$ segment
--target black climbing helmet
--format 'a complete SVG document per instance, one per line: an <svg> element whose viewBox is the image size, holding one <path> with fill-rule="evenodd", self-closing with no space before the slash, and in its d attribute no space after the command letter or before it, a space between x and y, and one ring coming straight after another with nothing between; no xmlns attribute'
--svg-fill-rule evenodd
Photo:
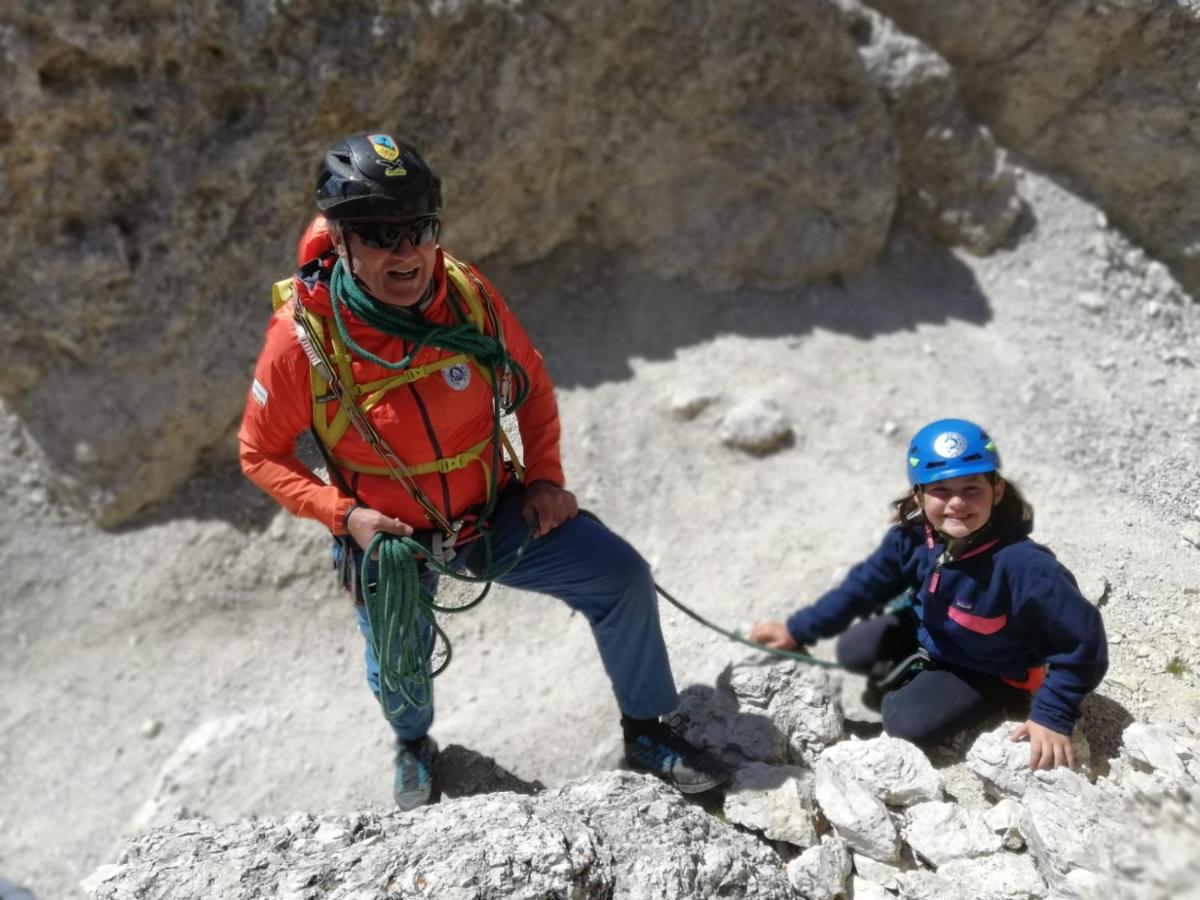
<svg viewBox="0 0 1200 900"><path fill-rule="evenodd" d="M317 208L327 219L335 221L400 220L437 215L442 206L440 180L413 146L386 134L356 134L337 142L326 154L319 169L316 186Z"/></svg>

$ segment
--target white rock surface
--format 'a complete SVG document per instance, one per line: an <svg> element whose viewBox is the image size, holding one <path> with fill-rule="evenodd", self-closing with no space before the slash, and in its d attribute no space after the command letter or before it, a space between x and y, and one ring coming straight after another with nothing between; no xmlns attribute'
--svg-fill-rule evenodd
<svg viewBox="0 0 1200 900"><path fill-rule="evenodd" d="M853 864L855 872L863 879L890 890L897 890L899 886L899 875L912 869L912 865L901 860L895 865L879 861L855 852L853 856Z"/></svg>
<svg viewBox="0 0 1200 900"><path fill-rule="evenodd" d="M882 862L895 862L899 857L899 837L885 805L854 778L846 776L829 763L819 763L816 768L815 795L820 808L835 830L854 851Z"/></svg>
<svg viewBox="0 0 1200 900"><path fill-rule="evenodd" d="M221 827L205 820L180 820L140 835L124 846L117 864L97 871L83 887L94 900L125 900L136 897L188 898L237 896L243 900L320 897L341 900L387 896L423 896L450 899L608 896L640 900L704 897L792 898L793 894L779 858L757 839L717 820L653 777L611 771L532 797L503 793L453 800L405 814L362 813L349 816L294 815L282 821L244 820Z"/></svg>
<svg viewBox="0 0 1200 900"><path fill-rule="evenodd" d="M1023 812L1023 807L1019 802L1010 798L1003 798L984 813L983 817L986 824L1001 837L1004 847L1011 850L1021 850L1025 845L1024 839L1020 832L1020 822Z"/></svg>
<svg viewBox="0 0 1200 900"><path fill-rule="evenodd" d="M904 839L913 850L936 867L955 859L979 857L1000 851L1003 843L1001 837L991 830L978 809L945 802L931 801L912 806L905 813Z"/></svg>
<svg viewBox="0 0 1200 900"><path fill-rule="evenodd" d="M811 762L821 750L842 738L844 728L839 698L840 684L836 676L823 669L791 662L764 661L760 654L731 664L718 676L716 689L684 690L678 714L687 737L700 744L753 761L776 763Z"/></svg>
<svg viewBox="0 0 1200 900"><path fill-rule="evenodd" d="M844 894L848 877L852 870L850 854L844 841L836 835L824 835L819 844L808 849L787 864L786 871L790 885L801 896L810 900L831 900Z"/></svg>
<svg viewBox="0 0 1200 900"><path fill-rule="evenodd" d="M895 895L889 892L879 885L855 875L851 879L851 891L849 896L856 900L893 900Z"/></svg>
<svg viewBox="0 0 1200 900"><path fill-rule="evenodd" d="M759 832L771 839L785 841L802 848L814 847L818 840L815 813L814 785L816 776L809 769L752 762L737 769L732 782L726 791L724 807L725 817L732 822Z"/></svg>
<svg viewBox="0 0 1200 900"><path fill-rule="evenodd" d="M845 741L834 745L823 752L818 759L829 763L857 779L887 805L903 807L926 801L939 800L943 797L942 780L924 753L912 743L882 734L874 739Z"/></svg>
<svg viewBox="0 0 1200 900"><path fill-rule="evenodd" d="M725 445L755 455L767 455L792 444L795 436L790 420L775 401L761 398L747 398L724 413L718 431L720 439Z"/></svg>
<svg viewBox="0 0 1200 900"><path fill-rule="evenodd" d="M966 763L969 769L982 780L988 793L997 798L1007 797L1020 799L1034 774L1029 768L1029 745L1027 741L1013 742L1009 736L1020 723L1016 722L1008 722L980 735L974 742L967 752ZM1077 768L1086 773L1090 765L1091 752L1086 738L1077 727L1071 739L1075 755Z"/></svg>
<svg viewBox="0 0 1200 900"><path fill-rule="evenodd" d="M1038 900L1046 895L1046 884L1029 855L1001 852L976 858L951 860L938 867L937 875L959 886L960 896L981 900Z"/></svg>
<svg viewBox="0 0 1200 900"><path fill-rule="evenodd" d="M1134 764L1162 774L1171 779L1190 779L1186 762L1196 758L1196 753L1199 743L1171 730L1135 722L1127 727L1123 733L1122 756L1131 760Z"/></svg>

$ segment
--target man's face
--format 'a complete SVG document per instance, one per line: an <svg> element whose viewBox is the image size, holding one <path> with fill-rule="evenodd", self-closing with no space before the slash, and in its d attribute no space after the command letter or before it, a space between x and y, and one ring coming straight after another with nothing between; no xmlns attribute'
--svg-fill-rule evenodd
<svg viewBox="0 0 1200 900"><path fill-rule="evenodd" d="M383 303L398 307L411 307L423 300L434 272L437 248L436 231L431 235L427 228L423 235L416 226L389 249L393 236L386 227L380 228L378 223L356 223L346 230L354 273L374 298ZM343 236L338 233L337 241L344 260ZM407 230L410 223L400 223L397 230ZM413 240L414 236L423 241L414 247ZM380 241L380 235L389 240ZM397 223L385 223L392 227Z"/></svg>
<svg viewBox="0 0 1200 900"><path fill-rule="evenodd" d="M920 493L926 518L935 530L949 538L960 539L980 529L989 521L994 506L1004 495L1004 481L999 481L994 485L982 473L949 479L925 485Z"/></svg>

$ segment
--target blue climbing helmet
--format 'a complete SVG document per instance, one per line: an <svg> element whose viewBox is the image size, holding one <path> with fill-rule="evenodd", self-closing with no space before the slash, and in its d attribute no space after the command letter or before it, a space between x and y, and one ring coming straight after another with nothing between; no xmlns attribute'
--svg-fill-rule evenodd
<svg viewBox="0 0 1200 900"><path fill-rule="evenodd" d="M964 419L940 419L926 425L915 434L910 442L906 467L909 484L914 487L962 476L1000 471L1000 459L994 443L982 427Z"/></svg>

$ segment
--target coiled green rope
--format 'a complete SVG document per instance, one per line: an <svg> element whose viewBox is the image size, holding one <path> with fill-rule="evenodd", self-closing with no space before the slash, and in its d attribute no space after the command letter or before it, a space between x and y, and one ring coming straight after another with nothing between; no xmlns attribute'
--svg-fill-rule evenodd
<svg viewBox="0 0 1200 900"><path fill-rule="evenodd" d="M531 525L508 565L493 570L489 535L483 526L485 555L480 576L463 575L432 556L427 548L413 538L377 533L364 553L360 575L365 609L371 632L372 645L379 667L380 688L379 699L386 717L390 718L408 706L420 709L428 708L432 702L432 680L449 665L452 654L451 641L436 620L436 612L457 613L474 608L488 595L492 581L512 571L520 562L535 530ZM461 581L485 584L480 593L466 605L440 606L421 584L419 558L423 555L427 566L441 574ZM444 647L445 657L434 670L428 664L438 643ZM378 565L377 582L369 579L369 562L377 555ZM398 695L402 703L394 709L388 709L387 694Z"/></svg>
<svg viewBox="0 0 1200 900"><path fill-rule="evenodd" d="M359 357L393 372L407 368L423 348L432 347L469 356L488 373L492 396L493 418L489 500L480 518L485 560L479 577L466 576L449 570L415 539L377 533L364 554L360 581L374 649L380 668L380 701L387 716L400 710L387 710L387 693L398 694L404 704L426 709L432 702L431 679L445 669L451 658L451 642L436 621L436 612L460 612L480 604L490 589L490 582L515 568L533 534L532 527L507 568L493 572L490 528L486 525L498 497L498 474L503 463L501 444L502 416L515 412L528 397L531 382L525 369L509 354L501 341L466 321L452 327L433 323L408 310L377 302L359 286L339 258L332 269L330 287L335 324L346 348ZM421 586L418 558L424 556L433 569L459 580L485 584L480 594L464 606L440 607ZM361 347L351 336L344 319L343 306L375 330L408 342L412 347L400 360L387 360ZM427 664L438 642L445 648L445 657L432 672ZM378 558L378 580L373 584L368 577L368 565L373 556ZM503 371L511 380L500 378Z"/></svg>

